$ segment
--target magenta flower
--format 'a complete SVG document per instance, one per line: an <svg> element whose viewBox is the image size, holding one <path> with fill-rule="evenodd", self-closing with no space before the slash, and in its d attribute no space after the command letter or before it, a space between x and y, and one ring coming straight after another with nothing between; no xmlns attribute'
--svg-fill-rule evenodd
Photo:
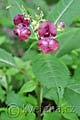
<svg viewBox="0 0 80 120"><path fill-rule="evenodd" d="M45 38L41 38L38 42L38 46L41 51L47 54L49 54L57 50L58 49L58 45L59 45L58 41L54 39L51 37L43 37Z"/></svg>
<svg viewBox="0 0 80 120"><path fill-rule="evenodd" d="M38 31L39 36L41 37L45 37L56 36L56 32L57 32L56 26L52 23L48 21L46 21L41 24L40 25Z"/></svg>
<svg viewBox="0 0 80 120"><path fill-rule="evenodd" d="M14 25L15 23L16 27L13 31L16 36L18 36L18 37L20 41L24 41L24 40L28 39L31 34L31 32L29 27L30 25L30 21L24 18L26 16L22 15L19 14L15 16L13 22L14 20Z"/></svg>
<svg viewBox="0 0 80 120"><path fill-rule="evenodd" d="M17 14L14 18L13 21L15 25L17 25L23 22L24 18L24 15Z"/></svg>
<svg viewBox="0 0 80 120"><path fill-rule="evenodd" d="M15 25L17 25L21 23L22 23L28 26L30 25L30 21L24 18L26 17L23 15L17 14L14 18L13 22L14 22Z"/></svg>
<svg viewBox="0 0 80 120"><path fill-rule="evenodd" d="M29 28L27 26L23 26L25 25L21 23L22 24L17 25L17 26L13 31L16 36L18 36L20 41L25 41L23 40L28 39L31 33Z"/></svg>
<svg viewBox="0 0 80 120"><path fill-rule="evenodd" d="M54 39L54 35L55 37L57 32L56 26L52 23L48 21L44 21L46 22L41 23L40 27L39 25L38 33L40 37L40 40L38 42L38 48L43 52L46 54L49 54L57 50L59 45L58 41Z"/></svg>

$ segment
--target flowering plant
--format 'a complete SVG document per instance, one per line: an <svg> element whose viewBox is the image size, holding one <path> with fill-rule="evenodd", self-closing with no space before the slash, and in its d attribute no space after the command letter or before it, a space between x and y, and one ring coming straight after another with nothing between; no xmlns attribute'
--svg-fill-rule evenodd
<svg viewBox="0 0 80 120"><path fill-rule="evenodd" d="M1 120L6 120L4 119L10 120L11 118L17 120L74 120L79 120L80 112L79 108L80 104L79 100L80 98L80 80L79 76L80 68L80 60L78 59L80 52L80 28L76 27L79 20L76 20L80 13L78 12L80 8L80 1L72 0L59 0L56 4L53 0L53 6L48 5L47 0L37 0L29 2L29 1L25 2L21 0L8 0L8 4L6 8L9 15L9 21L12 21L10 31L12 34L11 38L9 35L8 47L6 47L4 51L4 44L0 50L0 55L1 73L0 71L1 81L0 92L2 96L0 99L2 104L4 102L4 109L1 104L0 112L1 116L0 117ZM74 63L76 58L78 62ZM6 51L7 49L11 54ZM13 19L10 19L10 15L11 17Z"/></svg>

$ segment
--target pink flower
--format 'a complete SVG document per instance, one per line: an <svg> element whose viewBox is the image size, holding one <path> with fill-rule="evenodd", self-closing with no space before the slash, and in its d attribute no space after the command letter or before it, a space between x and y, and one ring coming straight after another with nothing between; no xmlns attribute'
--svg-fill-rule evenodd
<svg viewBox="0 0 80 120"><path fill-rule="evenodd" d="M13 31L16 36L18 36L18 37L20 41L24 41L24 40L28 39L31 34L30 27L29 29L30 23L30 22L27 18L26 20L24 15L17 14L14 18L14 21L13 19L15 26L16 24L16 27Z"/></svg>
<svg viewBox="0 0 80 120"><path fill-rule="evenodd" d="M51 37L43 37L45 38L41 38L38 42L38 46L41 51L47 54L49 54L57 50L58 48L58 44L59 44L57 40L56 40Z"/></svg>
<svg viewBox="0 0 80 120"><path fill-rule="evenodd" d="M25 25L21 23L22 24L18 24L17 26L13 31L16 36L18 36L20 41L25 41L23 40L28 39L31 34L30 30L27 26L23 26Z"/></svg>
<svg viewBox="0 0 80 120"><path fill-rule="evenodd" d="M28 26L30 25L30 21L26 19L25 20L25 16L20 14L18 14L14 17L13 21L15 25L19 25L18 24L22 23Z"/></svg>
<svg viewBox="0 0 80 120"><path fill-rule="evenodd" d="M38 30L38 33L40 37L45 37L56 36L56 32L57 32L56 26L52 23L48 21L44 21L46 22L41 23Z"/></svg>

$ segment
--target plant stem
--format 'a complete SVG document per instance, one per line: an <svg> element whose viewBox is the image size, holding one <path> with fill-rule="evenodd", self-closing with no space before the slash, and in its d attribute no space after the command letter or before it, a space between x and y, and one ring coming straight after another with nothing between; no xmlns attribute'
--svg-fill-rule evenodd
<svg viewBox="0 0 80 120"><path fill-rule="evenodd" d="M43 98L42 95L43 90L41 84L39 82L37 92L37 96L38 108L38 119L36 120L41 120L41 110L42 98Z"/></svg>

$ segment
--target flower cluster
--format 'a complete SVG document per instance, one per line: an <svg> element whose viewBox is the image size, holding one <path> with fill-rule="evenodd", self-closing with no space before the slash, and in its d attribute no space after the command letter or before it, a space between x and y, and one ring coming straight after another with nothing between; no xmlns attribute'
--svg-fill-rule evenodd
<svg viewBox="0 0 80 120"><path fill-rule="evenodd" d="M58 41L53 38L56 36L57 31L56 26L52 23L48 21L44 21L46 22L43 22L40 26L38 30L38 33L40 37L40 39L38 43L38 46L40 50L47 54L51 53L57 50L58 48Z"/></svg>
<svg viewBox="0 0 80 120"><path fill-rule="evenodd" d="M23 40L28 39L31 33L29 26L30 26L30 21L24 18L26 17L23 15L18 14L18 15L15 16L13 22L14 20L14 25L15 23L16 27L13 31L16 36L18 36L18 37L20 41L25 41Z"/></svg>
<svg viewBox="0 0 80 120"><path fill-rule="evenodd" d="M57 50L58 48L58 46L59 44L57 40L56 41L54 37L56 36L57 30L56 26L52 23L48 21L44 21L46 22L41 23L37 31L38 31L39 38L40 38L38 42L38 46L39 50L40 50L46 54L49 54ZM14 25L15 23L16 27L13 32L14 32L15 35L18 36L18 37L20 41L24 41L24 40L28 39L31 34L30 27L30 21L24 18L26 17L23 15L18 14L18 15L15 16L13 22L14 20Z"/></svg>

